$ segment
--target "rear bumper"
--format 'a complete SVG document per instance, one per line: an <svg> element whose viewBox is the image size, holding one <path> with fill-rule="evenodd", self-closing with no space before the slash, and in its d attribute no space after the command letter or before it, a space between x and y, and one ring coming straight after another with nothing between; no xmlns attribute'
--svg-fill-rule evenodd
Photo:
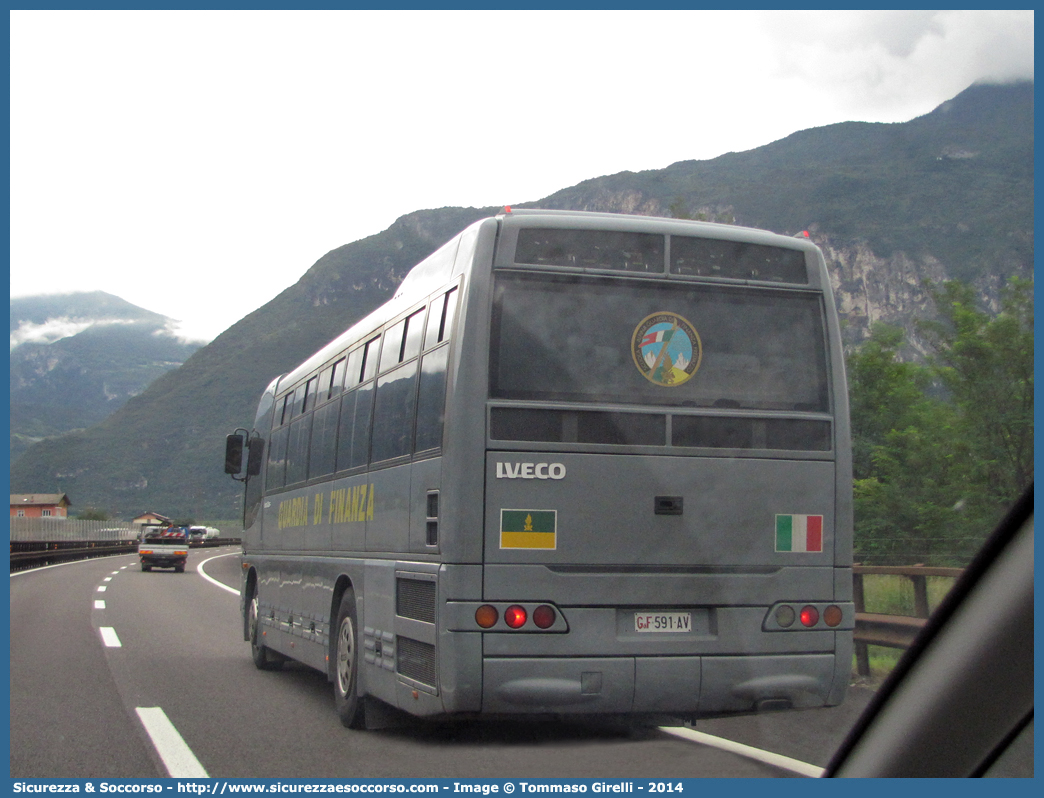
<svg viewBox="0 0 1044 798"><path fill-rule="evenodd" d="M482 712L511 713L647 713L688 716L751 712L761 709L808 708L836 705L843 700L851 656L846 661L840 651L836 658L833 654L583 658L484 658Z"/></svg>
<svg viewBox="0 0 1044 798"><path fill-rule="evenodd" d="M186 564L188 558L182 557L148 555L144 556L138 555L142 564L152 565L160 567L173 567Z"/></svg>

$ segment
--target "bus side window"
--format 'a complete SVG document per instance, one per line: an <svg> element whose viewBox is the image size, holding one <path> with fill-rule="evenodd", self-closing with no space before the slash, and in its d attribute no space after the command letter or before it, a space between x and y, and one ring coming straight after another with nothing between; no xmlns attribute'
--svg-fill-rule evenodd
<svg viewBox="0 0 1044 798"><path fill-rule="evenodd" d="M446 381L449 347L445 346L426 354L422 361L417 407L417 421L414 451L419 452L440 448L442 444L443 425L445 405Z"/></svg>
<svg viewBox="0 0 1044 798"><path fill-rule="evenodd" d="M287 451L286 484L290 485L305 481L308 477L308 456L312 418L312 414L307 414L293 420L290 426L290 433Z"/></svg>
<svg viewBox="0 0 1044 798"><path fill-rule="evenodd" d="M338 429L337 444L336 469L339 472L366 465L369 458L369 443L371 414L374 383L372 382L344 395L340 403L340 421Z"/></svg>
<svg viewBox="0 0 1044 798"><path fill-rule="evenodd" d="M318 387L314 404L319 405L326 401L330 395L330 389L333 372L333 366L331 365L321 371L318 378Z"/></svg>
<svg viewBox="0 0 1044 798"><path fill-rule="evenodd" d="M279 399L277 405L277 412L274 426L278 427L288 423L292 412L293 397L293 393L288 393Z"/></svg>
<svg viewBox="0 0 1044 798"><path fill-rule="evenodd" d="M332 375L328 397L332 398L339 395L343 389L347 360L344 357L335 363L332 368Z"/></svg>
<svg viewBox="0 0 1044 798"><path fill-rule="evenodd" d="M416 392L417 360L379 377L375 402L372 441L372 461L377 462L409 454L411 449L416 409Z"/></svg>
<svg viewBox="0 0 1044 798"><path fill-rule="evenodd" d="M370 340L365 347L362 367L362 371L359 382L365 382L373 378L377 374L378 356L378 352L381 338L379 336Z"/></svg>
<svg viewBox="0 0 1044 798"><path fill-rule="evenodd" d="M268 463L266 475L266 490L270 491L285 486L285 480L286 452L289 433L289 426L283 426L273 431L270 442Z"/></svg>
<svg viewBox="0 0 1044 798"><path fill-rule="evenodd" d="M295 418L301 414L304 410L306 384L300 384L293 393L293 401L292 414L291 418Z"/></svg>
<svg viewBox="0 0 1044 798"><path fill-rule="evenodd" d="M379 372L382 373L399 364L406 322L406 320L402 320L385 332L380 357L380 365Z"/></svg>
<svg viewBox="0 0 1044 798"><path fill-rule="evenodd" d="M400 362L405 362L417 356L421 350L424 329L425 309L421 308L406 319L406 328Z"/></svg>
<svg viewBox="0 0 1044 798"><path fill-rule="evenodd" d="M331 401L318 408L313 415L312 431L308 471L309 479L332 474L335 468L337 451L337 426L340 403L336 401Z"/></svg>
<svg viewBox="0 0 1044 798"><path fill-rule="evenodd" d="M360 383L362 376L363 357L365 352L365 348L361 347L349 353L347 360L346 370L344 382L344 391L348 391L355 387Z"/></svg>
<svg viewBox="0 0 1044 798"><path fill-rule="evenodd" d="M316 403L318 378L314 377L307 381L305 388L305 394L302 412L306 412L314 408Z"/></svg>
<svg viewBox="0 0 1044 798"><path fill-rule="evenodd" d="M432 303L430 310L426 332L424 348L429 349L448 338L451 328L456 309L457 288L453 288L440 298Z"/></svg>

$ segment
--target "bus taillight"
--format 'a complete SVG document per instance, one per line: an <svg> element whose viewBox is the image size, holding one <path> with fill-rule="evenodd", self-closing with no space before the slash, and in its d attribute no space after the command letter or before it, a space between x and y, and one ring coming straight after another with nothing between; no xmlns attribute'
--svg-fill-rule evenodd
<svg viewBox="0 0 1044 798"><path fill-rule="evenodd" d="M803 608L800 613L800 622L806 627L813 627L818 623L819 617L819 612L814 606L808 605Z"/></svg>
<svg viewBox="0 0 1044 798"><path fill-rule="evenodd" d="M486 604L477 608L475 612L475 619L477 624L482 628L490 628L496 624L499 616L497 609L490 605Z"/></svg>
<svg viewBox="0 0 1044 798"><path fill-rule="evenodd" d="M521 606L517 605L513 605L506 610L504 616L505 622L510 628L515 629L521 628L526 622L528 616L526 610Z"/></svg>
<svg viewBox="0 0 1044 798"><path fill-rule="evenodd" d="M832 627L837 627L841 622L843 618L843 613L840 607L834 605L830 605L824 610L823 619L827 626Z"/></svg>
<svg viewBox="0 0 1044 798"><path fill-rule="evenodd" d="M786 605L782 605L777 608L775 615L776 621L779 626L783 628L788 628L794 623L795 617L795 610L791 607Z"/></svg>
<svg viewBox="0 0 1044 798"><path fill-rule="evenodd" d="M556 618L556 614L554 609L547 605L540 605L533 611L533 622L539 628L546 629L552 626L555 622Z"/></svg>

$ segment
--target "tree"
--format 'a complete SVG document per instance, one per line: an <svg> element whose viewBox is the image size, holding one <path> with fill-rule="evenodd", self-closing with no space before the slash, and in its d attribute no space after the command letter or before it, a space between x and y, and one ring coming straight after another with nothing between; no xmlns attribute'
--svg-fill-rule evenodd
<svg viewBox="0 0 1044 798"><path fill-rule="evenodd" d="M926 366L902 361L898 354L904 341L901 329L877 324L868 340L848 357L848 372L850 385L857 553L863 562L904 563L946 559L953 546L965 459L959 456L963 446L953 433L957 418L951 405L932 395L932 374Z"/></svg>
<svg viewBox="0 0 1044 798"><path fill-rule="evenodd" d="M975 307L975 296L971 286L953 281L930 291L942 318L937 322L923 322L920 326L936 350L929 362L941 383L947 388L960 411L966 432L973 444L980 481L990 494L1005 506L1010 505L1033 479L1033 401L1034 397L1033 282L1015 278L1010 281L1002 294L1002 311L994 318Z"/></svg>
<svg viewBox="0 0 1044 798"><path fill-rule="evenodd" d="M1004 292L1001 312L994 317L976 307L973 288L958 282L930 288L940 319L919 325L933 349L925 365L902 361L899 354L904 341L901 329L875 325L870 338L848 357L852 423L857 556L865 562L928 563L963 565L995 523L1033 479L1033 303L1032 282L1013 280Z"/></svg>
<svg viewBox="0 0 1044 798"><path fill-rule="evenodd" d="M106 521L110 519L109 514L104 511L91 507L90 507L77 514L76 518L80 520L102 521Z"/></svg>

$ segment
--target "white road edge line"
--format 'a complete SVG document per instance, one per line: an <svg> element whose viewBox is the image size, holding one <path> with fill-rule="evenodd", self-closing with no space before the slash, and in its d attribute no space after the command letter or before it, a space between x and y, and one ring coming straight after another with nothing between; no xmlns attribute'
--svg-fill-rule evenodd
<svg viewBox="0 0 1044 798"><path fill-rule="evenodd" d="M99 631L105 646L115 648L122 647L122 644L113 627L99 627Z"/></svg>
<svg viewBox="0 0 1044 798"><path fill-rule="evenodd" d="M201 577L215 585L225 590L238 596L240 592L238 589L230 587L209 576L204 570L204 566L213 560L229 556L238 556L240 552L232 552L211 557L201 562L197 566L197 570Z"/></svg>
<svg viewBox="0 0 1044 798"><path fill-rule="evenodd" d="M136 711L156 750L168 771L168 775L173 778L210 778L208 774L166 715L161 707L137 707Z"/></svg>
<svg viewBox="0 0 1044 798"><path fill-rule="evenodd" d="M705 733L682 727L660 727L661 731L698 743L711 746L809 777L816 778L823 776L825 769L811 764Z"/></svg>

